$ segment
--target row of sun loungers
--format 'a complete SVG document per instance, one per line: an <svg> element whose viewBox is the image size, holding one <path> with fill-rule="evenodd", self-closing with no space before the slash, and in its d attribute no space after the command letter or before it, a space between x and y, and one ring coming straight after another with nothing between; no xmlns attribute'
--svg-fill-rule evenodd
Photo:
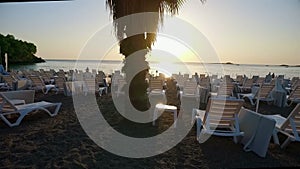
<svg viewBox="0 0 300 169"><path fill-rule="evenodd" d="M4 82L2 85L1 90L4 92L0 92L0 117L7 125L11 127L18 126L26 115L36 112L40 112L42 111L48 113L51 117L56 116L61 106L61 103L54 103L43 101L38 102L34 102L34 96L36 92L40 91L45 94L49 93L50 91L54 91L56 93L63 91L66 93L68 90L71 94L75 92L76 87L85 94L99 90L101 95L104 89L107 94L107 87L103 86L103 80L105 76L103 72L99 71L98 74L93 71L93 73L87 72L85 73L81 72L65 73L62 69L57 72L53 70L47 71L41 70L39 71L24 71L21 73L16 72L12 72L8 75L1 75L1 77Z"/></svg>
<svg viewBox="0 0 300 169"><path fill-rule="evenodd" d="M28 89L32 89L38 91L42 91L45 95L50 91L54 91L57 93L63 91L66 93L75 93L81 92L85 94L94 92L98 91L101 96L104 91L107 93L107 84L105 81L106 77L104 73L100 70L98 73L92 72L74 71L70 70L69 72L64 72L62 69L57 72L53 71L47 71L41 70L39 71L23 71L22 73L12 72L8 75L1 75L2 79L4 82L2 90L13 90ZM71 91L76 90L78 91Z"/></svg>
<svg viewBox="0 0 300 169"><path fill-rule="evenodd" d="M287 137L286 141L280 145L282 148L286 147L290 141L300 141L299 134L300 130L300 103L298 103L287 119L279 115L262 115L258 113L259 101L265 101L269 102L273 101L272 92L280 86L283 88L290 87L287 99L292 103L299 101L299 97L300 85L299 78L293 78L289 85L283 83L283 77L279 77L275 80L269 77L263 78L257 77L250 79L239 75L235 80L226 75L221 80L215 77L209 77L200 74L200 77L193 76L191 79L186 75L173 75L174 80L177 82L178 92L178 98L182 101L186 98L190 98L195 99L199 104L199 99L203 98L201 92L205 91L210 94L205 95L207 102L206 110L200 110L199 105L195 105L192 111L192 123L196 122L197 134L197 140L200 142L206 139L207 135L227 136L232 137L235 143L241 141L244 145L244 149L253 151L263 157L266 155L267 148L272 136L275 144L280 144L278 137L278 133L284 133ZM35 110L44 110L51 116L55 116L60 108L61 103L55 103L43 102L31 103L19 98L10 98L4 93L0 93L1 103L2 106L0 116L4 122L10 126L14 126L19 125L24 116ZM64 89L67 86L68 82L72 84L72 91L77 91L76 87L81 89L84 92L92 91L94 93L101 90L100 96L104 90L107 94L107 87L102 85L104 77L99 73L83 76L83 73L73 73L71 80L67 82L66 73L60 73L59 77L64 77L61 82L57 81L57 77L48 81L54 80L55 84L47 84L42 80L41 76L33 75L26 75L26 78L30 79L32 89L37 89L33 87L40 87L42 91L46 94L53 89L58 92L57 86L61 83ZM164 77L149 77L148 82L149 82L148 97L162 97L164 100L164 104L160 103L160 107L171 109L174 114L174 125L176 121L177 110L169 107L173 105L165 105L166 101L165 91L166 85ZM112 76L112 83L111 87L112 91L117 97L125 94L123 88L126 84L126 80L119 72L115 72L114 76ZM256 105L256 112L244 109L243 106L244 102L249 100L253 106ZM9 121L7 117L14 114L20 114L15 122ZM97 81L97 77L101 77L101 81ZM254 126L250 125L257 124Z"/></svg>
<svg viewBox="0 0 300 169"><path fill-rule="evenodd" d="M282 148L286 147L291 141L300 141L299 132L300 134L300 102L286 119L279 115L262 115L258 113L259 101L273 102L274 98L272 98L272 91L276 90L276 85L283 87L283 78L279 78L275 80L269 80L269 83L266 83L265 79L258 77L255 82L247 79L241 83L227 77L220 81L217 87L217 91L215 93L211 91L211 84L206 86L210 93L207 106L205 111L201 110L196 106L193 110L192 115L192 123L195 119L197 123L197 137L198 141L205 140L205 135L230 136L234 138L234 142L237 142L241 136L245 151L253 151L264 158L271 138L271 136L276 144L280 144L278 138L278 133L284 133L287 137L286 141L281 144ZM183 77L179 78L180 74L173 78L180 83L177 83L180 97L182 101L182 96L193 97L197 100L201 95L198 88L203 87L193 78L189 78L182 82ZM293 78L292 83L293 89L287 97L290 103L300 101L299 88L296 78ZM256 112L248 110L242 107L244 102L249 100L252 105L256 105ZM239 120L240 115L243 120ZM234 89L237 92L235 96ZM254 124L258 124L255 126L250 126ZM250 119L250 123L246 121ZM247 131L246 136L244 131ZM244 120L246 116L248 119ZM202 77L203 79L208 77ZM249 128L253 128L250 131ZM248 91L249 93L244 93Z"/></svg>

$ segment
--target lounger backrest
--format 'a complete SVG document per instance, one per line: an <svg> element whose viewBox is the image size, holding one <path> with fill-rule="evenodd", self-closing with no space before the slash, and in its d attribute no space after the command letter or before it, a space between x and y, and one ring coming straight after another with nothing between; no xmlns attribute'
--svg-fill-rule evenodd
<svg viewBox="0 0 300 169"><path fill-rule="evenodd" d="M210 84L210 78L209 77L205 77L205 78L200 79L199 85L206 88L209 88Z"/></svg>
<svg viewBox="0 0 300 169"><path fill-rule="evenodd" d="M31 74L37 76L41 76L40 72L36 70L31 70Z"/></svg>
<svg viewBox="0 0 300 169"><path fill-rule="evenodd" d="M224 83L220 84L220 87L219 87L217 95L220 96L232 96L234 88L234 85L231 83Z"/></svg>
<svg viewBox="0 0 300 169"><path fill-rule="evenodd" d="M104 79L106 78L105 75L101 74L96 74L96 83L100 85L103 85L104 83Z"/></svg>
<svg viewBox="0 0 300 169"><path fill-rule="evenodd" d="M54 77L54 74L50 71L45 71L45 73L50 79Z"/></svg>
<svg viewBox="0 0 300 169"><path fill-rule="evenodd" d="M65 77L65 73L64 70L60 69L57 73L57 76L62 77L66 78Z"/></svg>
<svg viewBox="0 0 300 169"><path fill-rule="evenodd" d="M126 79L121 78L123 79L118 79L117 88L118 93L119 92L123 91L123 87L128 83L124 80Z"/></svg>
<svg viewBox="0 0 300 169"><path fill-rule="evenodd" d="M289 99L293 99L291 100L296 99L300 99L300 86L297 86L291 93L289 96Z"/></svg>
<svg viewBox="0 0 300 169"><path fill-rule="evenodd" d="M235 120L237 120L238 114L245 100L241 99L234 99L214 98L210 98L208 104L205 115L204 119L205 123L209 123L209 126L215 126L228 128L228 127L233 125ZM209 120L207 120L208 118L209 116Z"/></svg>
<svg viewBox="0 0 300 169"><path fill-rule="evenodd" d="M223 83L232 83L233 81L233 79L229 76L231 75L225 75L223 81Z"/></svg>
<svg viewBox="0 0 300 169"><path fill-rule="evenodd" d="M256 82L255 83L259 85L262 85L264 83L265 79L266 78L260 77L256 80Z"/></svg>
<svg viewBox="0 0 300 169"><path fill-rule="evenodd" d="M254 85L253 84L254 79L252 78L253 79L248 79L248 78L244 81L243 86L244 87L250 88Z"/></svg>
<svg viewBox="0 0 300 169"><path fill-rule="evenodd" d="M300 77L293 77L291 80L291 84L292 84L300 79L298 78Z"/></svg>
<svg viewBox="0 0 300 169"><path fill-rule="evenodd" d="M32 82L34 86L39 87L44 87L45 85L42 79L38 76L29 76L29 77Z"/></svg>
<svg viewBox="0 0 300 169"><path fill-rule="evenodd" d="M192 95L197 94L197 82L193 81L185 81L185 83L183 89L183 94L194 94Z"/></svg>
<svg viewBox="0 0 300 169"><path fill-rule="evenodd" d="M150 91L157 90L163 90L163 81L160 79L150 79L149 83L149 87Z"/></svg>
<svg viewBox="0 0 300 169"><path fill-rule="evenodd" d="M212 75L211 77L211 81L212 80L218 79L218 76L216 75Z"/></svg>
<svg viewBox="0 0 300 169"><path fill-rule="evenodd" d="M177 85L180 87L183 87L184 85L185 80L186 81L183 76L184 75L178 75L176 78Z"/></svg>
<svg viewBox="0 0 300 169"><path fill-rule="evenodd" d="M57 77L53 80L55 80L55 86L59 88L60 89L64 89L64 85L66 81L67 80L63 77Z"/></svg>
<svg viewBox="0 0 300 169"><path fill-rule="evenodd" d="M258 94L259 98L268 98L271 92L275 86L276 85L265 84L264 85L263 84L259 90Z"/></svg>
<svg viewBox="0 0 300 169"><path fill-rule="evenodd" d="M201 78L199 79L205 78L206 75L204 74L200 74L199 78Z"/></svg>
<svg viewBox="0 0 300 169"><path fill-rule="evenodd" d="M237 75L236 80L239 84L242 84L244 79L243 80L243 76L241 75Z"/></svg>
<svg viewBox="0 0 300 169"><path fill-rule="evenodd" d="M294 77L291 82L292 89L294 89L296 87L300 85L300 82L299 77Z"/></svg>
<svg viewBox="0 0 300 169"><path fill-rule="evenodd" d="M2 75L3 80L11 87L13 86L13 82L17 81L10 75Z"/></svg>
<svg viewBox="0 0 300 169"><path fill-rule="evenodd" d="M11 101L2 93L0 93L0 108L1 112L9 112L16 111L17 109Z"/></svg>
<svg viewBox="0 0 300 169"><path fill-rule="evenodd" d="M93 91L91 92L95 91L96 87L96 83L95 78L85 78L84 80L85 84L89 91Z"/></svg>
<svg viewBox="0 0 300 169"><path fill-rule="evenodd" d="M187 80L189 79L189 74L184 74L183 77L186 81Z"/></svg>
<svg viewBox="0 0 300 169"><path fill-rule="evenodd" d="M300 133L300 103L296 105L296 106L287 118L286 118L287 120L282 124L281 129L282 130L286 131L290 133L295 133L293 134L298 136L298 133Z"/></svg>
<svg viewBox="0 0 300 169"><path fill-rule="evenodd" d="M41 73L42 78L44 82L50 82L51 80L50 76L46 73Z"/></svg>

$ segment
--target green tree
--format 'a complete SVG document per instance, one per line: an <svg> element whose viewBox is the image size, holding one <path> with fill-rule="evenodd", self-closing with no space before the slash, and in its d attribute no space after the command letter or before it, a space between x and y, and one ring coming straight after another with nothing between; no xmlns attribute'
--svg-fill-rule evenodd
<svg viewBox="0 0 300 169"><path fill-rule="evenodd" d="M7 53L9 58L8 59L9 64L12 63L22 63L20 64L27 63L33 63L44 62L44 60L35 56L36 51L37 53L37 48L34 44L29 42L16 39L15 38L14 36L9 34L5 36L1 34L0 35L1 58L0 60L1 64L5 65L5 60L4 56L6 52Z"/></svg>
<svg viewBox="0 0 300 169"><path fill-rule="evenodd" d="M152 46L156 39L156 34L158 30L159 25L163 23L164 14L169 13L173 15L177 14L180 7L184 4L186 0L106 0L107 7L110 9L110 13L113 17L115 30L117 38L119 39L120 53L124 55L125 57L123 69L122 69L126 76L126 80L129 87L129 97L133 106L137 109L143 111L149 109L149 99L147 96L146 90L148 86L145 80L149 67L141 71L135 75L131 72L134 67L139 67L136 65L149 65L146 61L146 54L150 51ZM145 12L154 12L156 13L155 17L147 17L142 20L137 21L133 20L129 20L128 23L124 23L118 19L132 14L143 13ZM137 28L144 29L141 34L137 34L132 36L128 33ZM140 51L139 56L133 59L129 56L138 51ZM154 32L148 32L150 26ZM132 79L130 83L129 85L129 79ZM203 2L205 0L199 0Z"/></svg>

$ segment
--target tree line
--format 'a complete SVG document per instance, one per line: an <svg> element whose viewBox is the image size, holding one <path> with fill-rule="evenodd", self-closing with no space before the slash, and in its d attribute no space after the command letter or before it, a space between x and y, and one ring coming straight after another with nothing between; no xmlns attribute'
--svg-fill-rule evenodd
<svg viewBox="0 0 300 169"><path fill-rule="evenodd" d="M37 46L32 43L25 41L17 39L12 35L8 34L5 36L1 34L0 35L0 54L1 58L0 60L0 64L5 65L5 53L9 54L8 55L8 64L25 64L36 63L45 62L42 58L35 56L35 55L37 51Z"/></svg>

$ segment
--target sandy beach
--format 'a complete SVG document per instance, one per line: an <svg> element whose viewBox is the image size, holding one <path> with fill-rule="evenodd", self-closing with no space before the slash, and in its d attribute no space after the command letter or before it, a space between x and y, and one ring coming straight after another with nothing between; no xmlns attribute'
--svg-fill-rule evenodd
<svg viewBox="0 0 300 169"><path fill-rule="evenodd" d="M185 0L75 0L59 1L55 0L43 1L37 0L15 1L0 1L0 169L39 169L44 168L91 169L191 169L206 168L211 169L230 168L300 168L300 30L300 0L283 1L259 0L255 1Z"/></svg>
<svg viewBox="0 0 300 169"><path fill-rule="evenodd" d="M65 96L61 93L57 94L51 92L45 96L43 93L36 93L35 101L39 101L43 100L53 102L62 102L62 107L57 116L51 118L45 113L40 113L29 115L24 118L20 126L10 128L1 121L0 124L0 168L259 168L266 167L270 168L281 167L293 167L300 166L300 143L292 142L286 149L282 149L271 141L266 157L262 158L251 152L244 152L242 144L235 144L231 137L221 137L213 136L203 144L199 144L196 140L196 132L195 126L183 140L172 149L162 154L153 157L136 159L132 158L121 157L108 152L95 144L86 134L81 127L74 110L72 97ZM122 130L122 125L127 126L130 134L130 129L134 129L136 133L144 133L145 129L152 129L156 131L164 130L174 120L171 114L164 113L157 126L153 127L150 123L138 127L119 116L114 107L110 94L96 97L100 108L104 115L113 127ZM286 117L295 106L280 108L262 103L258 112L265 114L273 114L280 113ZM168 104L178 105L179 101L175 96L176 91L172 81L168 81L167 96L168 100ZM254 110L254 108L249 102L245 102L244 107ZM281 142L285 138L280 135Z"/></svg>

